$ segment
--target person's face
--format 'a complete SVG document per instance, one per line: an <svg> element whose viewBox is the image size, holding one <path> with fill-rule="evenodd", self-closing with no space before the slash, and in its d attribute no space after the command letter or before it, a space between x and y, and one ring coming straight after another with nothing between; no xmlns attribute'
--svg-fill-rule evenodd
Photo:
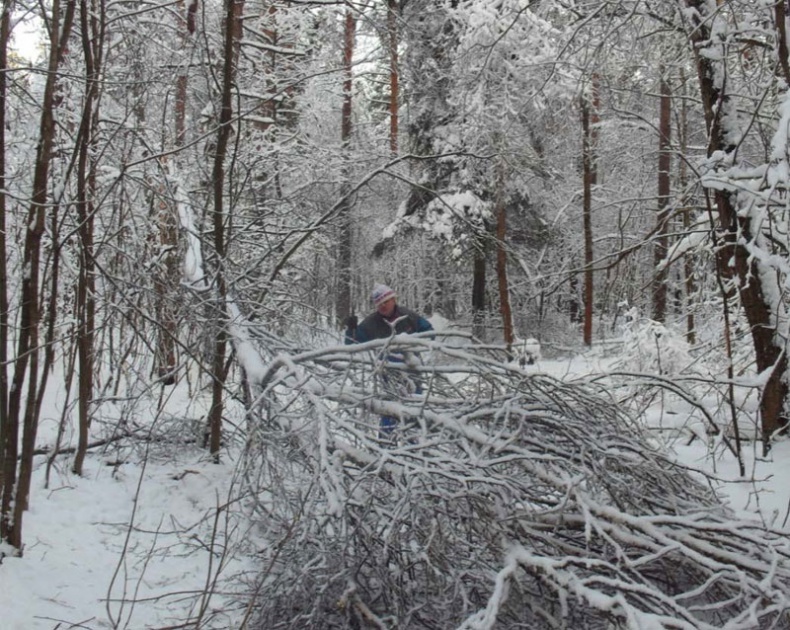
<svg viewBox="0 0 790 630"><path fill-rule="evenodd" d="M378 313L385 317L391 316L395 308L395 298L393 297L383 302L379 305L377 309Z"/></svg>

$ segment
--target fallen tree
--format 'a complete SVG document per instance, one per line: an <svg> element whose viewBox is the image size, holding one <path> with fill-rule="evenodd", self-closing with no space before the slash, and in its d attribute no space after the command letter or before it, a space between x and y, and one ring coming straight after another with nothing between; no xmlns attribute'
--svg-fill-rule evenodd
<svg viewBox="0 0 790 630"><path fill-rule="evenodd" d="M248 618L249 627L272 628L687 628L749 628L788 627L790 572L788 538L757 523L740 519L718 501L701 476L685 470L648 444L638 425L594 383L570 384L508 366L487 350L412 336L354 346L275 355L267 365L247 365L255 387L249 416L244 479L269 546L262 551L262 570ZM379 414L398 418L398 433L383 440L377 431ZM395 352L422 356L425 361L409 364L387 361ZM403 385L419 377L422 393Z"/></svg>

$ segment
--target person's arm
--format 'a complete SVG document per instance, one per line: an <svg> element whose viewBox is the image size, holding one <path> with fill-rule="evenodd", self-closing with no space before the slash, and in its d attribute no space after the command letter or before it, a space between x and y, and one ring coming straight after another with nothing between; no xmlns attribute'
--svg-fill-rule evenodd
<svg viewBox="0 0 790 630"><path fill-rule="evenodd" d="M359 342L357 337L358 331L358 318L354 315L352 315L346 319L346 329L344 337L344 341L345 345L355 344Z"/></svg>
<svg viewBox="0 0 790 630"><path fill-rule="evenodd" d="M365 320L358 325L356 316L350 316L347 321L347 327L345 335L345 344L348 345L358 343L366 343L374 338Z"/></svg>
<svg viewBox="0 0 790 630"><path fill-rule="evenodd" d="M416 332L420 333L425 332L432 331L434 330L431 324L428 320L421 316L417 316L416 327Z"/></svg>

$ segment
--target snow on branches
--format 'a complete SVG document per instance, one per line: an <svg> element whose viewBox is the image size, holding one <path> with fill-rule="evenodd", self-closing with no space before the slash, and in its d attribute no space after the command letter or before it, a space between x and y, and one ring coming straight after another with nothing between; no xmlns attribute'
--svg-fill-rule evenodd
<svg viewBox="0 0 790 630"><path fill-rule="evenodd" d="M569 384L507 365L493 350L418 335L276 356L261 374L254 406L249 411L246 488L270 546L262 550L261 595L255 605L260 628L376 627L484 628L729 628L782 627L788 622L790 567L786 537L755 522L741 520L722 505L705 485L648 445L639 428L610 398L590 383ZM395 418L398 429L393 434L379 435L379 415Z"/></svg>

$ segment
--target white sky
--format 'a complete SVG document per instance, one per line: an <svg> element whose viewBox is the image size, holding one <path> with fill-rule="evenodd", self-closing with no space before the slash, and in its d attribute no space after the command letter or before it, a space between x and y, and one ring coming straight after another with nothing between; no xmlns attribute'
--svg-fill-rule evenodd
<svg viewBox="0 0 790 630"><path fill-rule="evenodd" d="M12 49L30 61L34 61L41 51L41 42L42 44L41 32L38 28L35 22L27 21L18 23L14 29L12 39Z"/></svg>

